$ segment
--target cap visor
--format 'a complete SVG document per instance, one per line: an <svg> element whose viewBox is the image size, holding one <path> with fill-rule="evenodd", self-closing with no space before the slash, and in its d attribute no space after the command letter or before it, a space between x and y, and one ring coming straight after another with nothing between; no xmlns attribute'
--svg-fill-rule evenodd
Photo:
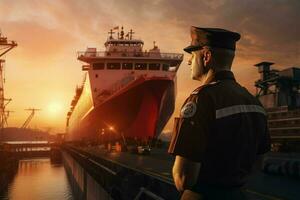
<svg viewBox="0 0 300 200"><path fill-rule="evenodd" d="M191 45L183 49L185 52L190 53L193 51L199 50L203 47L199 46L197 46Z"/></svg>

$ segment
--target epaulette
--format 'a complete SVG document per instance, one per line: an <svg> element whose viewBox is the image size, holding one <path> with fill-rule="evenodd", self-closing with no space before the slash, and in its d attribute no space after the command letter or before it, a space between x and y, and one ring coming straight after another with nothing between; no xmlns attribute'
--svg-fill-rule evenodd
<svg viewBox="0 0 300 200"><path fill-rule="evenodd" d="M197 94L205 88L206 88L217 85L217 84L221 82L219 81L213 81L215 82L211 82L207 84L201 86L194 90L191 94L192 95L193 94Z"/></svg>

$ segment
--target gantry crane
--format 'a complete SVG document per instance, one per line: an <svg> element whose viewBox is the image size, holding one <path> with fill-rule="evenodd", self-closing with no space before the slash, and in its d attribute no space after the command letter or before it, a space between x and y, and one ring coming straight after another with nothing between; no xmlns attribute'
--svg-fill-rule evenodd
<svg viewBox="0 0 300 200"><path fill-rule="evenodd" d="M32 112L30 114L21 127L21 129L25 129L29 126L28 125L32 119L36 111L38 111L41 109L30 108L28 109L24 109Z"/></svg>
<svg viewBox="0 0 300 200"><path fill-rule="evenodd" d="M0 32L0 133L3 133L4 124L6 123L6 117L5 108L7 104L12 100L10 99L6 99L4 95L4 84L5 80L4 73L4 66L5 60L1 58L2 57L11 50L18 45L17 44L15 41L9 41L7 38L7 37L2 36L1 30Z"/></svg>

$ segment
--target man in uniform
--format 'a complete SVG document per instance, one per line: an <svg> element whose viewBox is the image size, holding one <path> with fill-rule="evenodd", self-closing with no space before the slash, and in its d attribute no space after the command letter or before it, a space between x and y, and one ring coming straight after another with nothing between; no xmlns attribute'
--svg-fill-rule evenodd
<svg viewBox="0 0 300 200"><path fill-rule="evenodd" d="M182 107L179 118L175 118L174 130L171 142L169 148L169 153L176 156L173 168L173 176L176 187L179 191L183 193L181 199L211 199L226 200L244 199L246 198L241 189L245 182L247 176L251 171L252 166L259 156L270 150L270 137L268 131L266 113L260 102L247 91L247 89L239 85L236 81L234 75L231 71L231 66L234 58L236 42L240 39L240 34L223 29L213 28L209 28L191 27L191 36L192 40L191 45L183 49L192 55L190 60L192 79L201 81L200 87L193 91L187 99Z"/></svg>

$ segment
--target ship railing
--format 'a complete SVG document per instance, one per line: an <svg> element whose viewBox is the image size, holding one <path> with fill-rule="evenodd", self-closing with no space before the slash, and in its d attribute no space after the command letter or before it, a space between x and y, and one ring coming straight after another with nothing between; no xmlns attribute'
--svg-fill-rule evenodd
<svg viewBox="0 0 300 200"><path fill-rule="evenodd" d="M167 59L182 60L183 58L183 54L175 53L169 53L151 52L125 51L114 51L110 52L106 51L86 51L82 52L78 52L78 58L92 58L111 57L136 57L155 58Z"/></svg>

